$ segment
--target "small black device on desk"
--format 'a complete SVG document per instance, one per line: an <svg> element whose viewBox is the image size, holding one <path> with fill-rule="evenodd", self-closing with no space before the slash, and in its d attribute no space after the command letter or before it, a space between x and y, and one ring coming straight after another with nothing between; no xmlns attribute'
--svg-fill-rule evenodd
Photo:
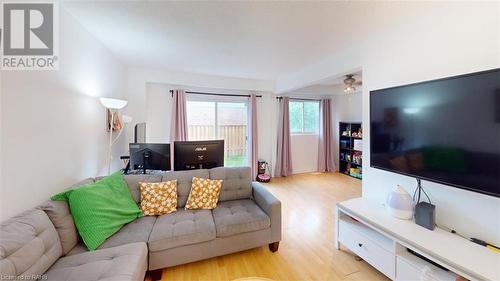
<svg viewBox="0 0 500 281"><path fill-rule="evenodd" d="M129 167L133 170L142 170L145 175L147 170L156 170L167 171L171 169L170 154L170 144L166 143L129 143L130 158ZM125 174L129 171L126 169Z"/></svg>

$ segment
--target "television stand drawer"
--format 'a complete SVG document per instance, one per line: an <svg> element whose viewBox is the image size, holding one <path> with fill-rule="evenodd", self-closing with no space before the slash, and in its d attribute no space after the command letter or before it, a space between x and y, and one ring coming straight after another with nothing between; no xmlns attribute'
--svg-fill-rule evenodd
<svg viewBox="0 0 500 281"><path fill-rule="evenodd" d="M395 274L395 255L391 251L393 247L393 243L391 240L360 223L355 221L348 217L342 217L339 222L339 235L338 239L343 245L366 261L388 277L394 280Z"/></svg>

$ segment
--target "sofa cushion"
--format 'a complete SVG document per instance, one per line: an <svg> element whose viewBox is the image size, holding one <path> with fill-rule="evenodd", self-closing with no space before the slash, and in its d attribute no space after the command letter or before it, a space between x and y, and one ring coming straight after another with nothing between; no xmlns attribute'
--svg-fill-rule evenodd
<svg viewBox="0 0 500 281"><path fill-rule="evenodd" d="M212 179L223 180L222 188L219 199L220 202L231 200L243 199L247 199L251 198L252 193L251 178L251 171L250 167L217 167L209 170L211 180Z"/></svg>
<svg viewBox="0 0 500 281"><path fill-rule="evenodd" d="M37 207L46 213L55 227L60 239L62 247L63 255L65 255L72 249L77 245L79 237L67 202L61 201L52 201L50 200ZM71 186L70 188L75 187L95 182L92 178L87 178Z"/></svg>
<svg viewBox="0 0 500 281"><path fill-rule="evenodd" d="M66 254L66 256L69 256L78 254L86 252L88 252L88 250L81 240L77 245Z"/></svg>
<svg viewBox="0 0 500 281"><path fill-rule="evenodd" d="M185 245L193 244L207 241L215 239L216 235L214 221L210 210L190 210L178 209L176 212L158 217L153 227L148 243L149 249L152 251L159 251Z"/></svg>
<svg viewBox="0 0 500 281"><path fill-rule="evenodd" d="M127 184L132 197L136 203L139 203L141 199L140 188L139 182L161 182L162 178L162 175L154 174L151 175L147 174L138 174L136 175L123 175L123 178Z"/></svg>
<svg viewBox="0 0 500 281"><path fill-rule="evenodd" d="M47 215L41 210L33 209L24 212L12 218L0 223L0 272L4 279L14 279L14 277L27 276L23 279L31 278L32 275L41 275L62 255L62 249L58 234L54 226Z"/></svg>
<svg viewBox="0 0 500 281"><path fill-rule="evenodd" d="M117 232L106 240L104 242L99 248L100 249L108 248L136 242L147 242L155 222L157 218L156 216L146 216L137 219L125 225Z"/></svg>
<svg viewBox="0 0 500 281"><path fill-rule="evenodd" d="M147 269L147 259L148 251L145 243L133 243L111 248L78 254L61 258L46 272L47 280L55 280L59 281L74 280L105 280L109 281L114 280L118 281L135 280L144 280L145 272Z"/></svg>
<svg viewBox="0 0 500 281"><path fill-rule="evenodd" d="M270 219L260 208L254 201L247 199L243 200L226 201L219 203L217 207L212 211L215 223L217 237L225 237L247 232L255 231L265 229L270 227Z"/></svg>
<svg viewBox="0 0 500 281"><path fill-rule="evenodd" d="M178 191L177 206L179 208L184 207L187 201L187 199L191 189L192 177L205 178L209 178L209 174L208 170L204 169L197 169L199 170L179 171L167 172L163 174L162 180L167 181L177 179L177 193Z"/></svg>
<svg viewBox="0 0 500 281"><path fill-rule="evenodd" d="M68 203L63 201L48 201L37 207L46 213L55 227L62 245L62 254L65 255L77 244L79 239L74 222L69 209Z"/></svg>

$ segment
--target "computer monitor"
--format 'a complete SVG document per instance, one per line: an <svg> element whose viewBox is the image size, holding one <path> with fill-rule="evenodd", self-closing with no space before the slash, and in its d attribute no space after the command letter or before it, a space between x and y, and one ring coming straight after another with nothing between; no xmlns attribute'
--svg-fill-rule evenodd
<svg viewBox="0 0 500 281"><path fill-rule="evenodd" d="M224 166L224 140L211 140L209 141L178 141L174 142L174 170L178 171L180 170L207 169Z"/></svg>
<svg viewBox="0 0 500 281"><path fill-rule="evenodd" d="M170 144L154 143L129 143L130 161L130 168L133 170L143 170L143 173L146 173L146 170L160 170L167 171L171 169L170 152Z"/></svg>

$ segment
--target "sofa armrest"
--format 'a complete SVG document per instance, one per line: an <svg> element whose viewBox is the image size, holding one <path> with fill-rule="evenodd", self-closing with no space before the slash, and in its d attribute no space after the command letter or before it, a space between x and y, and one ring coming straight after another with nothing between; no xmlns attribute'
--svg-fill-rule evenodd
<svg viewBox="0 0 500 281"><path fill-rule="evenodd" d="M281 230L282 232L281 223L281 201L279 200L260 183L258 182L252 182L253 192L252 190L253 197L258 206L270 217L271 225L271 242L277 242L281 240Z"/></svg>

